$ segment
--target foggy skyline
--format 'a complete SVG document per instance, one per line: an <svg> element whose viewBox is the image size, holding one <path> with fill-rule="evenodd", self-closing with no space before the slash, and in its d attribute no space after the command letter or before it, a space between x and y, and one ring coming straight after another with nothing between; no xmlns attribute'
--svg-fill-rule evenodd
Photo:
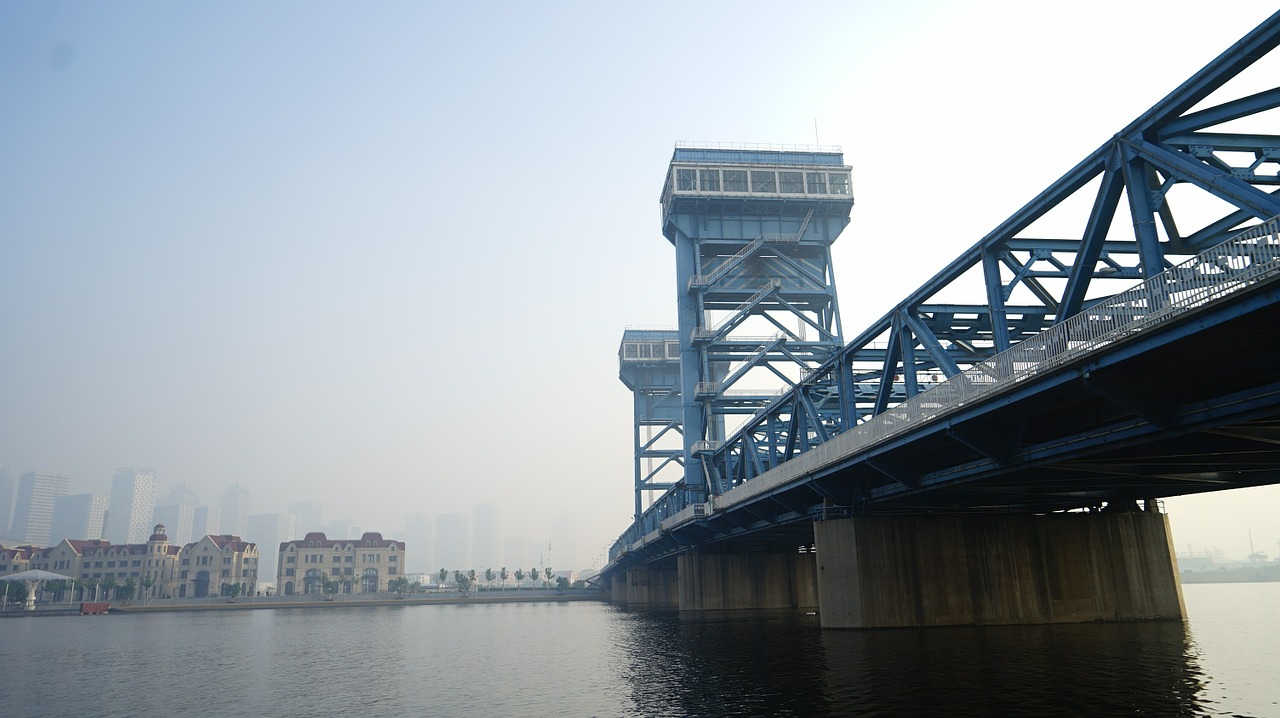
<svg viewBox="0 0 1280 718"><path fill-rule="evenodd" d="M498 506L508 537L549 540L559 517L573 515L579 562L586 566L629 525L633 501L631 395L618 379L617 350L624 327L675 325L675 259L660 231L656 203L673 145L679 140L840 145L854 175L852 222L832 248L844 337L850 338L1273 12L1275 4L1250 0L1199 13L1200 4L1083 2L1060 7L1008 2L777 3L400 5L354 6L327 2L199 5L12 3L0 10L0 390L0 466L70 477L70 492L106 495L119 467L154 467L157 498L186 482L212 508L237 483L252 492L248 514L285 512L290 502L319 501L326 514L390 536L412 515L466 514L482 503ZM1166 500L1178 551L1220 548L1238 559L1254 547L1276 556L1278 487Z"/></svg>

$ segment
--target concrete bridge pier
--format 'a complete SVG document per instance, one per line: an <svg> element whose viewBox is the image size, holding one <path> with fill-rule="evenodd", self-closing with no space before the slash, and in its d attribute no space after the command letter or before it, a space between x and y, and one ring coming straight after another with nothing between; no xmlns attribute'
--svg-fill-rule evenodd
<svg viewBox="0 0 1280 718"><path fill-rule="evenodd" d="M1153 512L1099 513L880 516L815 522L817 586L823 628L917 627L949 625L1032 624L1184 618L1185 610L1167 516Z"/></svg>
<svg viewBox="0 0 1280 718"><path fill-rule="evenodd" d="M644 567L637 567L626 570L623 574L614 576L611 581L611 602L618 605L624 605L631 609L646 610L677 610L680 605L676 568Z"/></svg>
<svg viewBox="0 0 1280 718"><path fill-rule="evenodd" d="M769 609L818 608L815 553L791 551L724 553L689 551L678 556L679 606L681 612L749 609L754 610Z"/></svg>

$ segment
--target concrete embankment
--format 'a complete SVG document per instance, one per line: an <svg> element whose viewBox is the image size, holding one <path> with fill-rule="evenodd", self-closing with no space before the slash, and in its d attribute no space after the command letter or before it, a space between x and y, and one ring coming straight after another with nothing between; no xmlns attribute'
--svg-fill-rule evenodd
<svg viewBox="0 0 1280 718"><path fill-rule="evenodd" d="M592 591L570 591L563 594L552 592L528 592L520 594L492 595L486 593L463 595L454 593L424 596L384 597L366 599L349 596L336 596L331 600L310 596L300 597L238 598L233 602L226 599L208 600L158 600L145 606L140 603L112 604L110 612L136 614L184 611L283 609L423 605L459 605L505 603L598 601L605 599L601 593Z"/></svg>

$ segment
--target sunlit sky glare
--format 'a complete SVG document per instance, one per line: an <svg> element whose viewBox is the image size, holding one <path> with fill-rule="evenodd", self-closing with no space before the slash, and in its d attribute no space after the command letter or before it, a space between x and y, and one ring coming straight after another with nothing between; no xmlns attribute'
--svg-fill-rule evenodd
<svg viewBox="0 0 1280 718"><path fill-rule="evenodd" d="M74 492L105 493L116 466L154 466L162 492L185 480L211 504L235 481L252 488L253 513L283 512L288 501L322 500L326 516L394 533L407 513L467 512L482 501L499 504L505 533L544 541L558 516L576 516L578 563L585 566L627 526L632 508L632 403L617 375L617 348L624 326L675 324L675 257L660 231L657 200L673 145L678 140L841 145L853 173L856 207L833 253L845 335L851 338L1114 134L1276 10L1270 2L910 2L394 3L0 3L0 466L66 474ZM1179 550L1217 547L1242 559L1249 545L1278 554L1280 488L1168 500Z"/></svg>

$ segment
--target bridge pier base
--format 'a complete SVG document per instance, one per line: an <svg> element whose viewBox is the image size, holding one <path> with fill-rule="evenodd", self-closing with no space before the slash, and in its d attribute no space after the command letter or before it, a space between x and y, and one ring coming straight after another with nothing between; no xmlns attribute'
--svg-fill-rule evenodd
<svg viewBox="0 0 1280 718"><path fill-rule="evenodd" d="M953 515L868 517L815 522L818 563L817 583L823 628L915 627L949 625L1034 624L1183 618L1185 611L1168 521L1163 513L1068 513L1044 515Z"/></svg>
<svg viewBox="0 0 1280 718"><path fill-rule="evenodd" d="M682 612L758 609L818 608L815 553L784 552L721 553L701 552L687 552L678 556L679 592L679 607Z"/></svg>
<svg viewBox="0 0 1280 718"><path fill-rule="evenodd" d="M614 577L611 582L611 602L639 610L677 610L679 606L679 595L676 568L660 568L638 567L626 570L624 575Z"/></svg>

